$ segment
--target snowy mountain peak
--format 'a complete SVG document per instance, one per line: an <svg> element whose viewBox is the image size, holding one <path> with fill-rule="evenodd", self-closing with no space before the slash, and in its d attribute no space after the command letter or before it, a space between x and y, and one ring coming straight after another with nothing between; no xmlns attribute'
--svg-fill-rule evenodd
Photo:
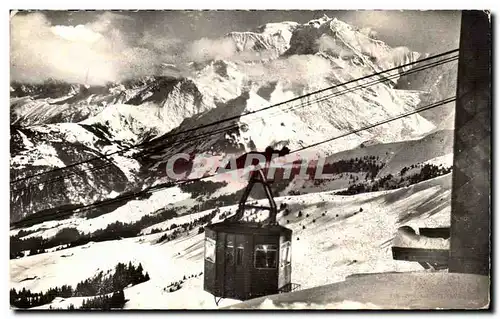
<svg viewBox="0 0 500 319"><path fill-rule="evenodd" d="M299 26L295 29L291 38L289 48L284 54L285 56L313 54L323 56L335 60L335 63L342 67L346 62L352 65L363 68L368 72L379 72L385 69L392 68L407 63L415 61L420 57L420 53L414 52L405 47L392 48L382 41L376 39L373 34L365 30L354 27L336 18L331 19L327 15L319 19L312 20L305 24Z"/></svg>
<svg viewBox="0 0 500 319"><path fill-rule="evenodd" d="M419 54L404 47L392 48L365 30L361 30L335 18L324 17L302 24L288 21L261 25L252 31L228 33L222 40L234 42L239 48L234 56L187 64L182 77L151 75L101 86L92 86L86 89L80 85L50 81L39 85L11 83L11 124L23 130L16 139L23 140L23 145L33 144L38 152L14 149L12 157L21 158L22 165L11 165L15 176L24 176L56 166L80 161L84 153L78 151L80 145L91 146L91 151L104 153L147 140L155 143L151 150L137 150L141 160L130 159L133 172L146 172L133 178L128 169L121 173L123 158L112 168L117 180L139 180L137 187L149 184L144 178L156 179L164 174L164 165L171 155L182 151L221 156L255 150L262 150L269 146L279 148L285 145L294 150L326 140L412 110L423 101L420 93L410 88L409 83L419 83L419 78L408 78L406 86L396 86L388 81L329 97L331 91L301 99L295 99L301 95L336 85L418 59ZM330 154L354 148L367 141L386 143L417 138L433 130L435 126L420 115L414 115L391 123L316 146L310 152ZM90 202L92 198L48 198L44 192L29 195L41 204L31 207L23 206L15 209L18 216L28 214L35 208L50 208L58 205ZM219 121L227 117L235 120L199 131L179 135L173 140L166 135L169 131L178 132ZM93 194L101 172L88 173L91 182L78 184L86 189L78 194ZM440 83L446 87L455 76L450 72ZM434 83L440 74L431 73L424 83ZM107 191L120 191L118 184L102 189L103 197ZM163 69L176 70L180 65L162 64ZM64 144L59 140L60 131L64 131ZM38 166L29 163L47 163ZM68 149L75 152L67 156ZM280 102L279 107L269 107ZM13 199L13 207L19 203ZM57 150L47 153L48 148ZM420 91L429 90L421 86ZM281 103L293 99L291 103Z"/></svg>
<svg viewBox="0 0 500 319"><path fill-rule="evenodd" d="M269 53L271 58L275 58L284 53L288 48L294 30L299 24L295 22L282 22L280 23L269 23L258 27L255 31L237 32L231 32L226 35L225 38L233 40L238 52L258 52L262 53L266 52Z"/></svg>
<svg viewBox="0 0 500 319"><path fill-rule="evenodd" d="M332 21L333 20L326 15L322 15L324 16L318 19L316 19L310 20L307 24L307 25L318 28L319 27L324 24L330 21ZM334 20L336 21L336 17Z"/></svg>

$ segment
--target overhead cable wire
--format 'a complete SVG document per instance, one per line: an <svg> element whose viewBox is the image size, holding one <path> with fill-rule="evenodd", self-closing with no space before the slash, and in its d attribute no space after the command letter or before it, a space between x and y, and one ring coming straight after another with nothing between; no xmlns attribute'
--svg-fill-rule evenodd
<svg viewBox="0 0 500 319"><path fill-rule="evenodd" d="M385 82L394 78L398 78L405 75L409 75L418 72L450 62L457 60L459 56L455 56L450 58L445 59L428 64L419 66L403 72L387 76L388 77L381 78L349 88L326 95L313 100L309 100L298 105L283 110L278 113L269 116L272 117L279 115L283 112L294 110L325 101L338 96ZM80 174L84 172L100 170L111 166L115 165L112 161L104 165L96 167L92 167L76 172L74 172L51 179L37 182L38 183L33 183L27 186L13 189L12 191L16 192L42 184L48 184L67 178L71 176ZM185 144L228 131L240 128L243 126L239 124L235 124L226 127L195 136L191 136L187 139L183 139L182 141L178 141L170 145L169 148L179 145ZM142 151L145 153L152 150L146 149ZM138 156L139 158L145 156L144 154ZM156 146L151 149L157 148L159 146ZM251 123L243 123L247 125Z"/></svg>
<svg viewBox="0 0 500 319"><path fill-rule="evenodd" d="M259 109L251 111L249 111L239 115L226 118L206 124L196 127L177 132L168 133L162 137L167 138L206 128L226 122L238 119L242 117L254 114L302 99L303 98L324 92L332 89L350 84L377 76L383 75L386 73L406 68L415 65L420 64L427 61L446 56L459 51L459 49L455 49L431 56L395 67L374 73L342 83L331 86L315 91L284 101ZM31 175L16 179L10 182L12 184L39 176L59 171L87 163L91 161L108 157L117 154L129 151L129 150L143 146L153 142L149 140L125 148L120 150L98 156L82 161L69 164L63 167L59 167L51 170L41 172Z"/></svg>
<svg viewBox="0 0 500 319"><path fill-rule="evenodd" d="M122 195L112 199L107 199L102 201L96 202L75 208L64 209L53 213L40 215L40 212L31 215L20 221L11 224L11 226L24 224L27 222L32 223L38 220L43 220L49 217L55 217L59 218L83 212L83 211L108 205L120 201L135 198L147 194L156 192L181 185L214 177L223 173L215 173L192 179L177 180L159 185L153 186L145 190ZM394 121L428 110L456 101L456 96L439 101L396 116L343 134L291 151L290 154L296 153L326 143L345 137L352 134L356 134L362 131Z"/></svg>

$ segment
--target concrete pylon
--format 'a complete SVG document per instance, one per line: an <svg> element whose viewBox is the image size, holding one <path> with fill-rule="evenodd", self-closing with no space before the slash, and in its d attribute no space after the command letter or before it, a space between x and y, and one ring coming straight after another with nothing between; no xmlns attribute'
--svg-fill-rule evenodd
<svg viewBox="0 0 500 319"><path fill-rule="evenodd" d="M492 54L490 13L482 11L463 11L461 25L456 108L452 197L451 210L451 240L450 249L449 272L489 275L490 271L490 223L491 215L490 211L491 147L491 111L492 107L491 92L492 73L491 68Z"/></svg>

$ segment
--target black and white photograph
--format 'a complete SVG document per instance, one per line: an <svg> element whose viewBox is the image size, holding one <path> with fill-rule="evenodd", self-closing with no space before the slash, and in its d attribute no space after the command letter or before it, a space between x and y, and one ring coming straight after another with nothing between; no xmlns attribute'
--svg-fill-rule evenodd
<svg viewBox="0 0 500 319"><path fill-rule="evenodd" d="M9 290L10 310L16 312L168 310L492 310L491 206L493 13L489 10L296 10L232 10L222 9L54 10L9 9L9 37L9 152Z"/></svg>

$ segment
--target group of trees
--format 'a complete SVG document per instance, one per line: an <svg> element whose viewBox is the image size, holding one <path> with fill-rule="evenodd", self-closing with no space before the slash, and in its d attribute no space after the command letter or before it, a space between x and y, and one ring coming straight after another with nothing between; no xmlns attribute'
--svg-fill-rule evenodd
<svg viewBox="0 0 500 319"><path fill-rule="evenodd" d="M330 163L323 164L323 167L312 166L307 168L306 174L312 182L314 180L314 186L319 186L330 180L328 179L321 179L315 180L316 171L321 169L321 174L325 175L328 174L334 175L333 179L336 179L345 175L349 178L349 183L354 183L359 180L359 176L352 175L356 173L365 173L365 180L373 180L384 166L385 164L380 162L379 156L365 156L363 157L357 157L346 160L340 160ZM300 169L299 167L292 169L290 177L286 179L282 178L278 178L274 180L271 186L274 194L282 194L289 185L294 176L299 175ZM300 191L296 189L292 189L287 192L288 195L301 195Z"/></svg>
<svg viewBox="0 0 500 319"><path fill-rule="evenodd" d="M378 156L366 156L362 157L358 157L352 158L348 160L340 160L332 163L328 163L324 165L323 170L323 174L333 174L335 175L347 173L358 173L365 172L367 173L365 179L371 179L375 178L380 170L384 167L384 163L380 163Z"/></svg>
<svg viewBox="0 0 500 319"><path fill-rule="evenodd" d="M201 217L197 218L190 222L186 222L180 225L174 224L170 225L170 230L173 230L173 232L165 234L158 239L157 243L167 242L176 239L181 234L188 231L192 230L198 226L203 225L210 222L217 214L220 211L216 209L212 211L212 212ZM200 229L198 232L200 233Z"/></svg>
<svg viewBox="0 0 500 319"><path fill-rule="evenodd" d="M198 273L200 274L194 274L187 276L189 277L184 276L183 279L175 282L172 282L165 288L162 290L169 292L174 292L181 289L182 287L182 286L187 279L193 278L197 278L197 277L202 275L204 273L202 272Z"/></svg>
<svg viewBox="0 0 500 319"><path fill-rule="evenodd" d="M403 167L400 172L400 176L404 176L408 171L418 167L418 165L416 164L411 164L413 165Z"/></svg>
<svg viewBox="0 0 500 319"><path fill-rule="evenodd" d="M409 177L408 179L411 184L417 183L421 181L427 180L432 178L450 173L452 171L452 167L447 167L449 168L434 165L430 164L425 164L422 168L419 173L414 174Z"/></svg>
<svg viewBox="0 0 500 319"><path fill-rule="evenodd" d="M119 262L115 267L113 275L108 276L102 271L93 277L78 283L72 295L76 297L102 295L117 291L131 285L133 286L149 280L149 274L144 272L142 265L134 266L130 261L128 265Z"/></svg>
<svg viewBox="0 0 500 319"><path fill-rule="evenodd" d="M385 190L389 190L404 187L450 173L453 168L449 167L448 168L431 164L424 164L418 173L408 175L407 172L411 169L417 167L413 165L409 167L405 167L401 170L399 178L390 174L384 176L369 183L357 183L350 186L345 190L337 192L335 193L339 195L353 195L361 193Z"/></svg>
<svg viewBox="0 0 500 319"><path fill-rule="evenodd" d="M10 236L10 257L11 259L24 256L23 251L28 251L28 255L33 255L46 252L47 249L65 244L70 243L80 238L81 235L76 228L64 228L58 232L55 236L49 239L44 238L39 236L35 236L23 239L20 237L26 236L26 233L20 232L15 236Z"/></svg>
<svg viewBox="0 0 500 319"><path fill-rule="evenodd" d="M182 191L186 193L190 193L192 198L197 198L197 197L210 195L214 193L219 189L223 187L227 186L227 182L223 181L221 182L201 181L189 182L191 183L180 184L179 187Z"/></svg>
<svg viewBox="0 0 500 319"><path fill-rule="evenodd" d="M237 204L243 195L244 189L241 189L231 194L226 194L219 196L216 198L211 198L207 199L202 202L197 206L192 207L190 212L195 212L208 210L213 209L218 209L216 208Z"/></svg>
<svg viewBox="0 0 500 319"><path fill-rule="evenodd" d="M41 253L45 253L47 249L63 245L67 248L74 247L86 244L91 241L98 242L138 236L143 229L153 225L173 218L177 216L175 209L169 208L163 208L150 215L143 216L140 220L133 223L123 223L118 221L107 226L106 228L97 230L91 233L81 233L75 228L63 228L53 237L47 239L39 236L22 239L21 237L26 235L19 233L15 236L10 236L10 259L24 256L23 251L29 251L28 255L33 255Z"/></svg>
<svg viewBox="0 0 500 319"><path fill-rule="evenodd" d="M85 310L103 310L122 309L126 302L123 290L118 290L120 291L114 292L110 297L109 295L99 296L85 300L84 300L80 309Z"/></svg>
<svg viewBox="0 0 500 319"><path fill-rule="evenodd" d="M140 263L137 267L130 263L127 265L123 263L118 263L115 267L113 274L107 275L102 271L95 276L78 283L74 289L68 285L64 285L61 287L52 288L45 292L34 293L24 288L19 291L12 289L10 291L10 304L18 308L30 308L39 306L50 303L57 297L67 298L74 297L81 297L101 295L93 301L88 301L87 308L97 304L101 304L106 307L110 305L117 305L119 300L121 303L120 291L123 296L123 289L130 285L135 285L149 280L149 274L145 271ZM115 293L111 297L103 296L111 293Z"/></svg>
<svg viewBox="0 0 500 319"><path fill-rule="evenodd" d="M366 178L374 178L384 166L384 163L380 163L379 156L366 156L351 158L348 160L339 160L334 162L326 163L321 167L316 165L310 166L306 169L305 174L312 180L316 174L318 169L323 174L331 174L336 175L350 173L357 173L364 172L368 173ZM300 161L297 161L291 171L289 180L300 174L302 169ZM286 169L277 169L277 177L275 182L283 180L279 178Z"/></svg>
<svg viewBox="0 0 500 319"><path fill-rule="evenodd" d="M97 230L91 233L81 233L75 228L63 228L53 237L47 239L39 236L30 237L25 239L20 237L27 236L27 232L20 232L15 236L10 236L10 259L26 256L23 251L28 251L28 255L32 255L44 253L49 249L58 246L62 249L84 245L90 242L98 242L138 236L143 229L164 221L172 219L178 216L174 208L163 208L156 211L154 214L143 216L140 220L133 223L123 223L118 221L107 226L106 228ZM190 223L184 223L180 225L172 224L170 228L172 230L178 228L174 234L170 234L170 239L177 238L179 234L186 230L190 230L211 220L216 215L216 211L197 219ZM199 210L211 209L215 207L231 205L239 199L236 194L230 194L203 202ZM193 213L198 211L198 207L193 207L189 213ZM161 231L160 228L152 231L157 232ZM169 236L165 236L164 241Z"/></svg>
<svg viewBox="0 0 500 319"><path fill-rule="evenodd" d="M10 304L15 307L25 309L40 306L52 302L56 297L60 297L67 298L72 297L73 291L71 286L63 285L62 287L58 287L50 289L44 293L34 293L24 288L18 292L13 287L10 291Z"/></svg>

